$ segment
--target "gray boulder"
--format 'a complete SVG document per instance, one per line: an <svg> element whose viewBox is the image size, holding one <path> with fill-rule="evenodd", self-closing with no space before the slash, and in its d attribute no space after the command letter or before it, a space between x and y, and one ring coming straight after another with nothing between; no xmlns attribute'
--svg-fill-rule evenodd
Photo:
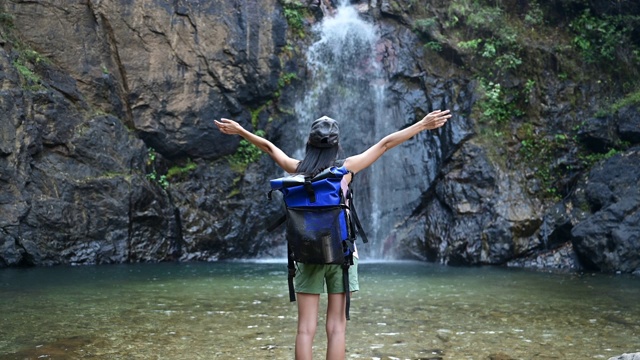
<svg viewBox="0 0 640 360"><path fill-rule="evenodd" d="M640 360L640 352L638 353L627 353L617 356L612 357L607 360Z"/></svg>
<svg viewBox="0 0 640 360"><path fill-rule="evenodd" d="M586 213L584 219L575 225L571 232L573 245L583 264L588 268L608 272L620 271L632 273L637 271L640 267L640 214L639 210L640 198L640 147L636 147L615 156L594 167L587 178L578 186L574 197L575 211Z"/></svg>

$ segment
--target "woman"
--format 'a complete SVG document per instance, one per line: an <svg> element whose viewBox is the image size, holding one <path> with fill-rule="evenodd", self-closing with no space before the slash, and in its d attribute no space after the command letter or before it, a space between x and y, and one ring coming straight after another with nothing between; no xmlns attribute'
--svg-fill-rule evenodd
<svg viewBox="0 0 640 360"><path fill-rule="evenodd" d="M312 359L312 347L317 325L320 295L326 283L328 296L326 319L327 348L326 359L345 359L346 325L345 311L346 301L342 284L342 265L322 265L298 264L298 272L294 278L298 307L298 324L295 348L295 356L296 360ZM339 148L339 130L337 122L329 117L323 116L313 122L306 147L305 158L301 161L290 157L269 141L246 130L236 122L228 119L213 120L222 133L239 135L266 153L287 173L299 173L312 176L329 167L335 165ZM428 114L418 122L404 129L388 135L362 153L346 158L343 164L351 173L355 174L371 165L388 150L404 142L422 131L435 129L444 125L451 116L449 110L437 110ZM350 289L357 291L357 251L354 251L354 265L349 268ZM346 178L347 185L351 180L351 175L347 173Z"/></svg>

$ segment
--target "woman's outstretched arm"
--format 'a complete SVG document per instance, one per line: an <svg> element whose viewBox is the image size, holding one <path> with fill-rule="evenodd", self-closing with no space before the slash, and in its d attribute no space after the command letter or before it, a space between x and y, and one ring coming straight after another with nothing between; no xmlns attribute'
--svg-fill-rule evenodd
<svg viewBox="0 0 640 360"><path fill-rule="evenodd" d="M366 168L372 164L384 154L388 150L404 142L420 132L426 130L432 130L443 126L451 116L449 110L435 110L427 115L418 122L402 130L398 131L386 136L377 143L362 153L348 158L344 161L344 166L351 171L356 173Z"/></svg>
<svg viewBox="0 0 640 360"><path fill-rule="evenodd" d="M275 145L269 141L248 131L235 121L221 117L220 121L214 120L214 122L220 131L226 134L234 134L239 135L266 153L285 171L289 173L295 173L300 160L298 160L291 158Z"/></svg>

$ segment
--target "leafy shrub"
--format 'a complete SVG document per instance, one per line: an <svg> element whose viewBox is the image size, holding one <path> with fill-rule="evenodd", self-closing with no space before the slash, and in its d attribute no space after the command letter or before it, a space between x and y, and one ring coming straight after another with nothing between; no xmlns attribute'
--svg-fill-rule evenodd
<svg viewBox="0 0 640 360"><path fill-rule="evenodd" d="M305 15L305 9L303 5L296 1L287 0L283 2L284 15L291 30L295 33L300 37L304 37Z"/></svg>
<svg viewBox="0 0 640 360"><path fill-rule="evenodd" d="M594 63L614 60L616 56L616 50L621 44L625 43L628 35L628 29L618 27L614 18L610 17L598 18L592 15L588 8L576 19L570 23L570 27L576 35L573 39L573 44L581 53L584 60L588 63Z"/></svg>
<svg viewBox="0 0 640 360"><path fill-rule="evenodd" d="M257 147L246 140L242 139L239 144L239 146L235 154L232 155L229 160L232 167L238 171L244 170L248 164L255 162L259 159L263 152ZM263 130L259 130L254 133L259 136L264 137L265 133Z"/></svg>
<svg viewBox="0 0 640 360"><path fill-rule="evenodd" d="M162 175L158 174L157 169L156 171L155 163L157 159L157 154L154 148L148 148L147 153L146 165L151 168L150 172L145 175L151 181L156 183L162 187L163 189L167 189L169 185L169 182L166 175Z"/></svg>
<svg viewBox="0 0 640 360"><path fill-rule="evenodd" d="M524 19L525 23L532 26L539 25L543 24L544 18L544 14L537 1L533 0L529 2L529 8L526 14Z"/></svg>
<svg viewBox="0 0 640 360"><path fill-rule="evenodd" d="M619 100L612 105L612 110L617 111L626 106L635 105L640 105L640 89L629 94L620 100Z"/></svg>
<svg viewBox="0 0 640 360"><path fill-rule="evenodd" d="M484 94L482 98L478 101L478 105L481 111L481 121L488 123L503 124L514 117L520 116L522 115L522 111L518 109L514 101L507 96L499 83L490 82L486 83L482 80L481 85Z"/></svg>
<svg viewBox="0 0 640 360"><path fill-rule="evenodd" d="M24 63L20 60L18 59L13 62L14 67L18 70L18 71L23 78L29 83L35 84L39 84L40 82L40 77L37 75Z"/></svg>
<svg viewBox="0 0 640 360"><path fill-rule="evenodd" d="M190 159L189 158L186 165L182 166L176 166L172 167L167 171L166 178L169 179L173 179L181 177L191 172L197 168L197 164Z"/></svg>
<svg viewBox="0 0 640 360"><path fill-rule="evenodd" d="M13 28L14 26L14 17L10 14L2 12L0 12L0 25L5 26L9 28Z"/></svg>
<svg viewBox="0 0 640 360"><path fill-rule="evenodd" d="M414 22L413 27L414 31L415 31L419 33L427 34L431 28L437 25L437 21L436 18L427 18L423 19L419 19Z"/></svg>
<svg viewBox="0 0 640 360"><path fill-rule="evenodd" d="M278 80L278 85L281 89L288 85L294 80L298 78L296 73L292 72L288 72L286 73L282 73L279 79Z"/></svg>
<svg viewBox="0 0 640 360"><path fill-rule="evenodd" d="M478 49L480 44L482 41L482 39L474 39L472 40L459 42L458 45L460 48L465 49L477 50Z"/></svg>
<svg viewBox="0 0 640 360"><path fill-rule="evenodd" d="M467 14L467 19L466 24L475 29L499 30L504 22L504 15L503 10L497 7L488 6L486 7L479 5L476 1L473 5L472 11Z"/></svg>
<svg viewBox="0 0 640 360"><path fill-rule="evenodd" d="M438 52L442 51L442 46L439 42L433 41L429 42L427 42L424 46L425 48Z"/></svg>

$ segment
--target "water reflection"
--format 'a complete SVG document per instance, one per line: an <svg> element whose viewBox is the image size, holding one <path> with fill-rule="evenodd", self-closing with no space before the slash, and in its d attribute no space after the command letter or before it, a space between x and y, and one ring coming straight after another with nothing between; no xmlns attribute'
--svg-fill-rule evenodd
<svg viewBox="0 0 640 360"><path fill-rule="evenodd" d="M0 359L89 359L292 359L297 309L287 300L286 263L195 263L191 264L158 264L0 270ZM361 290L353 299L348 330L348 358L375 359L487 359L491 356L518 359L565 359L608 358L621 353L640 351L640 279L621 276L548 274L509 269L483 268L448 268L409 262L385 263L362 262L361 267ZM315 350L317 359L323 358L324 336L317 336Z"/></svg>

